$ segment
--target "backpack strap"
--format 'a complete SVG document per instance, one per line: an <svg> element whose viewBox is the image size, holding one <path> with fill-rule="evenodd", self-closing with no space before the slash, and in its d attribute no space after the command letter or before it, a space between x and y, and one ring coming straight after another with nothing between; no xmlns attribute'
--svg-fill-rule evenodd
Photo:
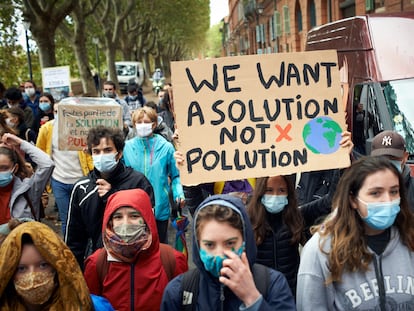
<svg viewBox="0 0 414 311"><path fill-rule="evenodd" d="M176 261L174 250L170 245L162 243L160 243L160 255L163 267L167 275L169 281L173 279L175 275Z"/></svg>
<svg viewBox="0 0 414 311"><path fill-rule="evenodd" d="M182 304L181 311L195 311L197 303L199 287L200 272L196 267L184 273L181 284L182 298Z"/></svg>
<svg viewBox="0 0 414 311"><path fill-rule="evenodd" d="M36 213L35 212L32 202L26 191L23 195L28 204L31 211L31 213L34 219L38 221L39 221L39 220Z"/></svg>
<svg viewBox="0 0 414 311"><path fill-rule="evenodd" d="M27 128L25 134L26 141L30 142L29 137L29 133L31 129L29 128Z"/></svg>
<svg viewBox="0 0 414 311"><path fill-rule="evenodd" d="M107 260L107 254L106 249L103 247L98 250L99 252L97 258L96 267L98 279L100 287L102 294L103 284L104 280L108 272L109 268L109 263Z"/></svg>
<svg viewBox="0 0 414 311"><path fill-rule="evenodd" d="M269 268L263 265L255 263L252 268L252 271L253 277L256 287L263 297L264 299L266 296L270 281L270 273Z"/></svg>

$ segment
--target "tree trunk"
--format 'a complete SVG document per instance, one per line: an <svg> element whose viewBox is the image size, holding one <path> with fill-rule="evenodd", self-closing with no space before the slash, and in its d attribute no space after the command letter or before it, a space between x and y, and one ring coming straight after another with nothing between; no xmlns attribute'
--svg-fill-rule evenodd
<svg viewBox="0 0 414 311"><path fill-rule="evenodd" d="M82 9L78 4L74 10L74 50L76 58L82 85L84 95L96 96L98 95L89 65L88 53L87 52L85 34L85 22Z"/></svg>
<svg viewBox="0 0 414 311"><path fill-rule="evenodd" d="M115 55L116 51L114 46L110 44L108 46L107 44L106 55L108 70L108 80L110 80L116 84L117 85L117 89L119 90L119 86L118 82L116 69L115 64Z"/></svg>
<svg viewBox="0 0 414 311"><path fill-rule="evenodd" d="M37 44L39 52L39 59L41 68L54 67L56 66L55 45L54 39L55 37L55 30L51 31L47 26L41 29L32 30L32 34Z"/></svg>

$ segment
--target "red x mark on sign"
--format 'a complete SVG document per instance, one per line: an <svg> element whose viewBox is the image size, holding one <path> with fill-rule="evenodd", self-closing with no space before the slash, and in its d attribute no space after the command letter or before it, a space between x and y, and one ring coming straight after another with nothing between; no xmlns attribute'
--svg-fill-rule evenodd
<svg viewBox="0 0 414 311"><path fill-rule="evenodd" d="M285 128L283 128L279 125L276 124L275 127L279 132L280 133L276 140L276 142L280 142L283 139L287 139L285 140L291 141L292 139L288 134L292 127L293 126L289 123Z"/></svg>

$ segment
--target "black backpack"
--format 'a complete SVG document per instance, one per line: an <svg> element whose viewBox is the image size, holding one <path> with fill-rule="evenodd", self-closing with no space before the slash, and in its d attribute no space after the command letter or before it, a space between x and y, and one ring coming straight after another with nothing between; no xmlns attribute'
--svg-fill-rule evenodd
<svg viewBox="0 0 414 311"><path fill-rule="evenodd" d="M183 274L181 286L182 294L182 311L195 311L196 309L198 295L200 275L200 271L196 268L188 271ZM270 273L269 268L263 265L259 264L253 264L252 272L255 284L258 290L264 298L266 296L268 287L270 282Z"/></svg>

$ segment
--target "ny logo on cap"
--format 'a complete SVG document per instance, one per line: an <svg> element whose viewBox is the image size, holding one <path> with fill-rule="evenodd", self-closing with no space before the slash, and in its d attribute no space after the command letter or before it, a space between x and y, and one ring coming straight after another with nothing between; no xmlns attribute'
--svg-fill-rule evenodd
<svg viewBox="0 0 414 311"><path fill-rule="evenodd" d="M382 143L381 144L385 146L392 146L392 137L390 136L384 136L382 140Z"/></svg>

